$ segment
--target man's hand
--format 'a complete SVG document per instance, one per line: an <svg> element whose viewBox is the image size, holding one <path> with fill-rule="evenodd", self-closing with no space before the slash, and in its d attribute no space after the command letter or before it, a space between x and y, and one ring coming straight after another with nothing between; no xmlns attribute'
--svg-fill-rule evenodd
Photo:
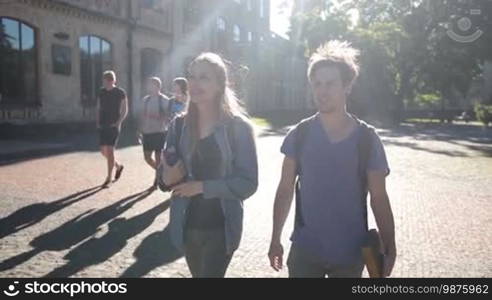
<svg viewBox="0 0 492 300"><path fill-rule="evenodd" d="M396 256L395 233L395 228L393 215L388 195L387 196L385 178L388 172L384 170L380 170L378 171L372 171L368 172L368 185L371 198L371 207L374 214L375 220L380 233L384 248L383 273L383 277L387 277L390 276L395 263Z"/></svg>
<svg viewBox="0 0 492 300"><path fill-rule="evenodd" d="M282 174L277 190L274 203L273 226L270 248L268 254L271 267L276 271L280 271L283 267L283 247L281 243L281 233L289 212L293 198L297 168L295 159L285 156L282 167Z"/></svg>
<svg viewBox="0 0 492 300"><path fill-rule="evenodd" d="M172 188L173 194L173 195L183 197L192 197L203 193L203 182L201 181L190 181L192 182L187 182L176 186Z"/></svg>
<svg viewBox="0 0 492 300"><path fill-rule="evenodd" d="M283 247L281 243L272 241L268 254L269 260L270 260L270 264L273 269L278 272L279 271L283 268Z"/></svg>
<svg viewBox="0 0 492 300"><path fill-rule="evenodd" d="M387 252L384 257L383 264L383 277L389 277L391 274L394 267L397 253L396 248L397 247L391 247Z"/></svg>
<svg viewBox="0 0 492 300"><path fill-rule="evenodd" d="M122 122L118 121L110 125L110 127L114 127L119 129L120 131L121 129Z"/></svg>

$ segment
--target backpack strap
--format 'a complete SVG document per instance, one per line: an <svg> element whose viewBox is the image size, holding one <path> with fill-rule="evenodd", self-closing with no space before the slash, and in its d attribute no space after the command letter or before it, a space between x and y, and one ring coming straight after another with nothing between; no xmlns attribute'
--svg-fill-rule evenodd
<svg viewBox="0 0 492 300"><path fill-rule="evenodd" d="M161 117L166 115L164 114L168 113L164 110L163 104L163 101L167 98L164 95L160 94L159 93L158 101L159 99L158 103L159 107L159 114Z"/></svg>
<svg viewBox="0 0 492 300"><path fill-rule="evenodd" d="M311 122L316 116L312 116L312 117L302 120L297 126L294 133L295 160L296 162L296 173L297 175L295 185L295 200L296 204L295 219L295 227L301 227L305 225L304 220L302 214L300 202L300 178L302 171L301 156L306 140L308 134L309 126Z"/></svg>
<svg viewBox="0 0 492 300"><path fill-rule="evenodd" d="M144 116L146 116L148 112L148 104L150 97L148 94L147 96L146 96L143 98L144 102Z"/></svg>
<svg viewBox="0 0 492 300"><path fill-rule="evenodd" d="M162 101L166 100L165 99L164 95L160 94L158 97L159 115L162 116L166 113L163 106ZM148 105L151 98L151 97L152 96L148 95L144 97L144 114L147 115L148 111Z"/></svg>
<svg viewBox="0 0 492 300"><path fill-rule="evenodd" d="M362 202L365 221L366 230L370 229L368 228L368 210L367 206L368 184L367 169L372 149L373 140L373 136L375 133L375 129L371 126L365 122L352 115L352 116L358 123L360 127L361 131L357 145L358 157L359 162L358 165L358 172L361 185L362 189Z"/></svg>
<svg viewBox="0 0 492 300"><path fill-rule="evenodd" d="M173 116L173 112L172 110L174 105L175 99L176 98L169 98L168 104L167 107L167 111L168 115L172 117Z"/></svg>
<svg viewBox="0 0 492 300"><path fill-rule="evenodd" d="M181 139L185 123L185 119L183 115L182 117L175 118L175 128L174 126L175 134L175 142L176 152L179 154L181 154L180 149Z"/></svg>
<svg viewBox="0 0 492 300"><path fill-rule="evenodd" d="M174 133L174 138L171 143L173 143L172 145L168 145L171 139L170 140L169 135L166 139L166 149L169 149L170 146L174 147L174 152L179 158L180 152L180 145L184 124L184 117L180 117L175 119L172 129L172 133ZM168 192L170 190L170 186L166 185L162 178L163 170L163 164L160 164L156 171L156 176L158 185L160 190L164 192Z"/></svg>
<svg viewBox="0 0 492 300"><path fill-rule="evenodd" d="M301 174L301 155L304 148L305 143L309 128L310 122L310 121L314 119L314 117L310 117L301 121L297 126L294 133L295 134L294 139L295 154L296 166L297 167L296 172L298 176Z"/></svg>

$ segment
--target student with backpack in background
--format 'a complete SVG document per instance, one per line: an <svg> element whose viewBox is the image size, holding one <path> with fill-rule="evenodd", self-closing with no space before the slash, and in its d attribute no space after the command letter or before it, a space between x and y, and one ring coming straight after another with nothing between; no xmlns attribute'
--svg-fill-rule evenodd
<svg viewBox="0 0 492 300"><path fill-rule="evenodd" d="M171 104L170 104L172 116L176 116L185 112L189 97L188 87L188 83L187 79L182 77L178 77L173 80L172 87L172 96L170 99Z"/></svg>
<svg viewBox="0 0 492 300"><path fill-rule="evenodd" d="M139 116L138 137L139 141L143 146L144 156L145 162L155 170L156 170L160 163L161 159L161 154L165 141L169 124L171 120L170 100L161 92L162 84L161 80L157 77L150 77L147 81L147 90L149 94L142 99L143 104ZM156 177L150 189L155 189L157 186L157 179Z"/></svg>
<svg viewBox="0 0 492 300"><path fill-rule="evenodd" d="M346 109L346 101L359 71L357 60L359 51L353 48L347 42L331 41L319 48L311 57L308 69L308 77L318 111L315 115L301 122L288 133L281 148L281 152L285 155L280 182L276 194L274 206L272 237L268 256L272 267L278 271L283 267L283 249L281 241L281 233L290 209L294 193L296 201L295 227L291 239L292 243L287 261L289 277L361 277L364 267L362 249L368 237L367 212L367 193L370 193L370 203L380 235L383 246L383 277L389 276L395 263L396 251L393 216L385 185L385 178L390 173L383 145L373 128L348 113Z"/></svg>

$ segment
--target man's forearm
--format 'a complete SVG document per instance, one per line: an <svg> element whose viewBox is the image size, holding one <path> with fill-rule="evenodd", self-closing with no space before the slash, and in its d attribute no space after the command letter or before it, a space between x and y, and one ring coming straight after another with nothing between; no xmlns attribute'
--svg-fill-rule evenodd
<svg viewBox="0 0 492 300"><path fill-rule="evenodd" d="M275 242L275 241L280 242L281 238L282 231L286 220L288 216L292 202L293 196L293 190L283 190L279 189L277 192L274 204L273 222L272 241Z"/></svg>
<svg viewBox="0 0 492 300"><path fill-rule="evenodd" d="M386 193L383 195L375 197L371 197L371 207L373 211L374 215L383 243L385 252L392 251L395 249L395 235L394 220L390 204L388 195Z"/></svg>
<svg viewBox="0 0 492 300"><path fill-rule="evenodd" d="M123 121L124 121L128 114L128 107L126 101L128 100L125 100L121 110L120 111L120 117L117 122L118 125L121 125Z"/></svg>

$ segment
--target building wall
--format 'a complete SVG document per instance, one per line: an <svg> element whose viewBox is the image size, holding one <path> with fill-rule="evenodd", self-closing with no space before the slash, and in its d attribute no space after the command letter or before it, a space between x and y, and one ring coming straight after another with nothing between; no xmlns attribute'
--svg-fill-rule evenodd
<svg viewBox="0 0 492 300"><path fill-rule="evenodd" d="M41 105L37 108L7 108L0 106L0 122L24 123L49 122L76 122L91 121L95 119L95 108L84 108L81 103L80 59L79 38L85 35L94 35L104 39L111 43L113 68L117 75L118 85L125 89L130 96L131 112L138 105L141 94L141 51L146 48L150 48L160 51L164 58L170 53L172 42L172 20L162 18L148 10L139 8L137 1L132 1L132 10L128 11L128 2L119 0L107 1L71 1L21 0L1 4L0 16L19 20L30 25L36 29L36 37L38 64L38 86L39 98ZM51 51L53 44L71 47L71 75L54 74ZM134 30L130 41L128 20L134 20ZM96 6L97 3L117 3L113 6L103 7ZM66 33L68 38L63 40L54 36L58 33ZM165 77L164 66L158 75ZM163 66L169 64L163 60ZM166 73L168 81L171 75Z"/></svg>
<svg viewBox="0 0 492 300"><path fill-rule="evenodd" d="M265 16L261 19L259 9L260 0L252 0L253 9L249 11L244 0L239 4L231 0L162 0L154 2L157 7L144 7L141 1L119 0L20 0L1 3L0 17L17 19L37 29L37 48L39 107L11 108L0 105L0 122L25 123L82 122L95 120L95 109L81 105L81 74L79 38L84 35L96 35L112 44L112 64L118 78L118 84L128 92L130 104L130 113L135 112L141 102L143 88L142 54L145 49L152 49L160 53L162 59L154 64L155 69L151 73L163 79L165 91L169 92L173 77L186 75L186 69L190 60L203 51L215 51L223 54L230 63L231 77L237 90L251 113L278 109L298 109L301 103L298 99L305 71L296 58L289 57L287 41L272 38L269 28L270 4L265 0ZM53 73L52 48L54 44L71 47L71 75L61 75ZM217 32L217 19L220 15L227 20L226 46L218 45ZM233 41L233 24L237 24L243 29L240 43ZM256 33L251 44L247 39L247 31ZM54 36L64 32L68 38L64 39ZM246 67L249 71L247 76L242 76Z"/></svg>
<svg viewBox="0 0 492 300"><path fill-rule="evenodd" d="M145 92L145 78L141 78L142 64L142 51L145 49L150 49L157 50L162 56L162 61L156 65L156 72L149 75L160 77L163 81L164 85L172 80L172 75L169 71L168 67L170 64L170 52L172 48L172 41L153 31L148 32L146 29L136 29L133 40L133 75L134 80L133 85L133 99L131 99L132 105L132 113L141 103L141 99Z"/></svg>

